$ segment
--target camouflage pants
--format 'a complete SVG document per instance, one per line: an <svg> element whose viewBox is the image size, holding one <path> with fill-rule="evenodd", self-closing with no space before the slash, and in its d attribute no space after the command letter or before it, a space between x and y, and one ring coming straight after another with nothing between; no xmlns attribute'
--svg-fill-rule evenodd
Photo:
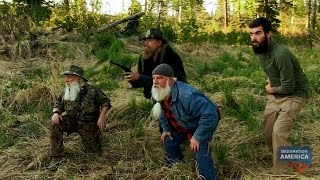
<svg viewBox="0 0 320 180"><path fill-rule="evenodd" d="M77 121L77 119L74 119L66 116L62 116L63 120L62 122L61 120L59 124L51 124L50 127L50 131L51 135L50 138L51 152L51 156L63 156L64 152L63 137L63 133L67 131L67 136L68 135L74 132L78 132L81 138L82 144L83 147L85 152L90 153L100 153L101 151L102 142L101 137L101 133L98 126L97 126L96 122L91 122Z"/></svg>

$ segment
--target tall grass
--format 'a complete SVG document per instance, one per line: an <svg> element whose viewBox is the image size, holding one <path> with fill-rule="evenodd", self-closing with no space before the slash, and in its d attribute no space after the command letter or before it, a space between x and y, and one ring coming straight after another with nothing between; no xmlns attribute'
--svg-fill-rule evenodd
<svg viewBox="0 0 320 180"><path fill-rule="evenodd" d="M1 79L0 110L0 145L1 153L0 157L1 167L0 179L32 179L39 177L46 179L193 179L199 178L195 166L194 154L190 150L188 142L182 146L185 157L185 161L170 168L165 166L163 145L160 140L158 122L150 119L150 111L153 105L152 101L144 99L141 90L129 89L130 85L122 79L123 70L109 64L108 58L113 58L119 63L135 69L136 65L135 53L122 51L127 44L108 35L101 35L101 44L80 44L76 44L81 53L70 47L68 43L63 43L58 51L62 54L52 54L54 58L36 61L39 65L26 65L27 70L17 69L19 76L7 76ZM273 179L280 178L272 172L271 154L264 142L262 132L261 117L266 101L264 94L265 76L259 67L259 63L249 47L226 46L222 45L218 47L209 43L201 45L197 48L190 48L187 53L184 48L179 48L187 70L188 82L201 90L213 99L217 93L221 96L222 119L210 145L217 169L219 179ZM61 71L73 62L82 65L90 82L96 85L106 92L111 98L113 107L109 111L107 117L107 129L102 131L104 148L102 155L85 154L81 149L79 135L65 136L66 162L60 166L56 172L50 172L45 170L46 163L44 159L49 151L49 135L48 126L51 115L54 96L63 88L63 82L52 80L59 77L55 71ZM310 81L311 89L310 98L295 123L292 132L291 140L293 144L314 147L314 157L319 156L319 111L318 72L315 67L319 66L317 51L304 51L294 50L301 62ZM313 166L304 174L294 174L294 178L311 178L318 179L319 160L314 158ZM206 50L206 56L192 53L202 48ZM39 88L48 93L35 93L37 88L43 85L51 88ZM87 57L81 57L90 54L90 45L97 47L95 52ZM37 99L31 101L31 97L42 97ZM50 68L44 65L50 61ZM24 171L27 166L34 167ZM68 59L81 56L75 60ZM103 53L97 55L100 49ZM286 178L290 175L280 175ZM230 34L229 39L235 36ZM17 94L21 95L19 100Z"/></svg>

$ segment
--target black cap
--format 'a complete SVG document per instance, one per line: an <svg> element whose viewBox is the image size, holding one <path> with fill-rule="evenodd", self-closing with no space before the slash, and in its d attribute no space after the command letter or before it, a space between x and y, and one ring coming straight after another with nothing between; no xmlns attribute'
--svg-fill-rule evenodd
<svg viewBox="0 0 320 180"><path fill-rule="evenodd" d="M68 70L63 73L63 75L75 75L80 77L86 81L87 81L89 80L85 77L84 76L84 70L81 68L77 66L73 65L72 64L69 68L69 70Z"/></svg>
<svg viewBox="0 0 320 180"><path fill-rule="evenodd" d="M162 32L160 29L152 28L148 30L147 31L145 35L142 39L144 40L150 38L160 39L161 40L165 43L168 41L163 37L163 33Z"/></svg>

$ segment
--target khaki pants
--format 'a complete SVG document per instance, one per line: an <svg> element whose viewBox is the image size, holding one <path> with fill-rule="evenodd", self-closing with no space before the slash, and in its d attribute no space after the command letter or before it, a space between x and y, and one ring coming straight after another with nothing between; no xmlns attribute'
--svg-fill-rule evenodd
<svg viewBox="0 0 320 180"><path fill-rule="evenodd" d="M266 140L267 144L273 153L273 167L276 172L286 172L288 169L288 163L277 162L277 155L278 147L283 146L290 146L288 139L292 125L298 114L302 108L305 103L305 99L301 97L289 97L277 98L273 95L267 95L268 101L263 115L264 133Z"/></svg>

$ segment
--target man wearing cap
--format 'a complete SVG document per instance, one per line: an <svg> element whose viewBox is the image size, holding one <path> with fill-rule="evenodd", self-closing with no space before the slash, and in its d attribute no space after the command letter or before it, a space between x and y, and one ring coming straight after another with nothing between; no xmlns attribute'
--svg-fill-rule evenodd
<svg viewBox="0 0 320 180"><path fill-rule="evenodd" d="M183 142L189 140L190 144L190 149L195 153L197 165L201 178L205 178L207 180L211 180L215 179L215 172L213 160L211 154L209 143L212 139L214 133L218 125L219 119L216 105L207 97L201 92L188 84L175 80L172 68L166 64L161 64L152 71L153 82L152 91L152 97L156 102L152 110L153 117L160 120L160 124L163 131L161 135L161 140L164 145L166 153L166 159L169 166L175 163L183 160L183 155L181 151L180 146Z"/></svg>
<svg viewBox="0 0 320 180"><path fill-rule="evenodd" d="M182 61L179 55L173 51L173 49L168 45L167 41L163 36L162 32L158 29L152 28L148 30L144 38L143 37L144 43L144 47L143 52L139 59L138 66L138 72L132 72L124 74L124 78L133 86L131 87L138 88L143 87L144 89L143 93L146 98L151 98L152 76L152 70L158 65L164 63L168 64L173 69L175 77L180 81L186 82L186 76Z"/></svg>
<svg viewBox="0 0 320 180"><path fill-rule="evenodd" d="M278 161L278 148L282 146L289 146L288 138L293 124L298 115L305 103L306 98L308 95L309 84L305 74L300 65L298 60L287 47L272 40L271 22L263 16L252 21L249 25L253 51L259 57L261 66L268 77L265 89L268 101L263 116L264 133L267 144L273 153L273 167L276 172L286 172L291 170L288 163ZM300 170L294 167L295 170L299 171Z"/></svg>
<svg viewBox="0 0 320 180"><path fill-rule="evenodd" d="M109 98L98 88L88 83L88 79L84 77L84 72L82 68L72 65L69 70L63 73L64 76L65 74L66 84L65 90L57 100L53 112L51 120L50 131L51 156L53 159L58 161L62 157L64 152L63 139L63 132L67 132L67 135L74 132L78 132L80 134L84 151L88 153L101 153L101 133L99 129L104 129L106 125L106 113L111 107Z"/></svg>

